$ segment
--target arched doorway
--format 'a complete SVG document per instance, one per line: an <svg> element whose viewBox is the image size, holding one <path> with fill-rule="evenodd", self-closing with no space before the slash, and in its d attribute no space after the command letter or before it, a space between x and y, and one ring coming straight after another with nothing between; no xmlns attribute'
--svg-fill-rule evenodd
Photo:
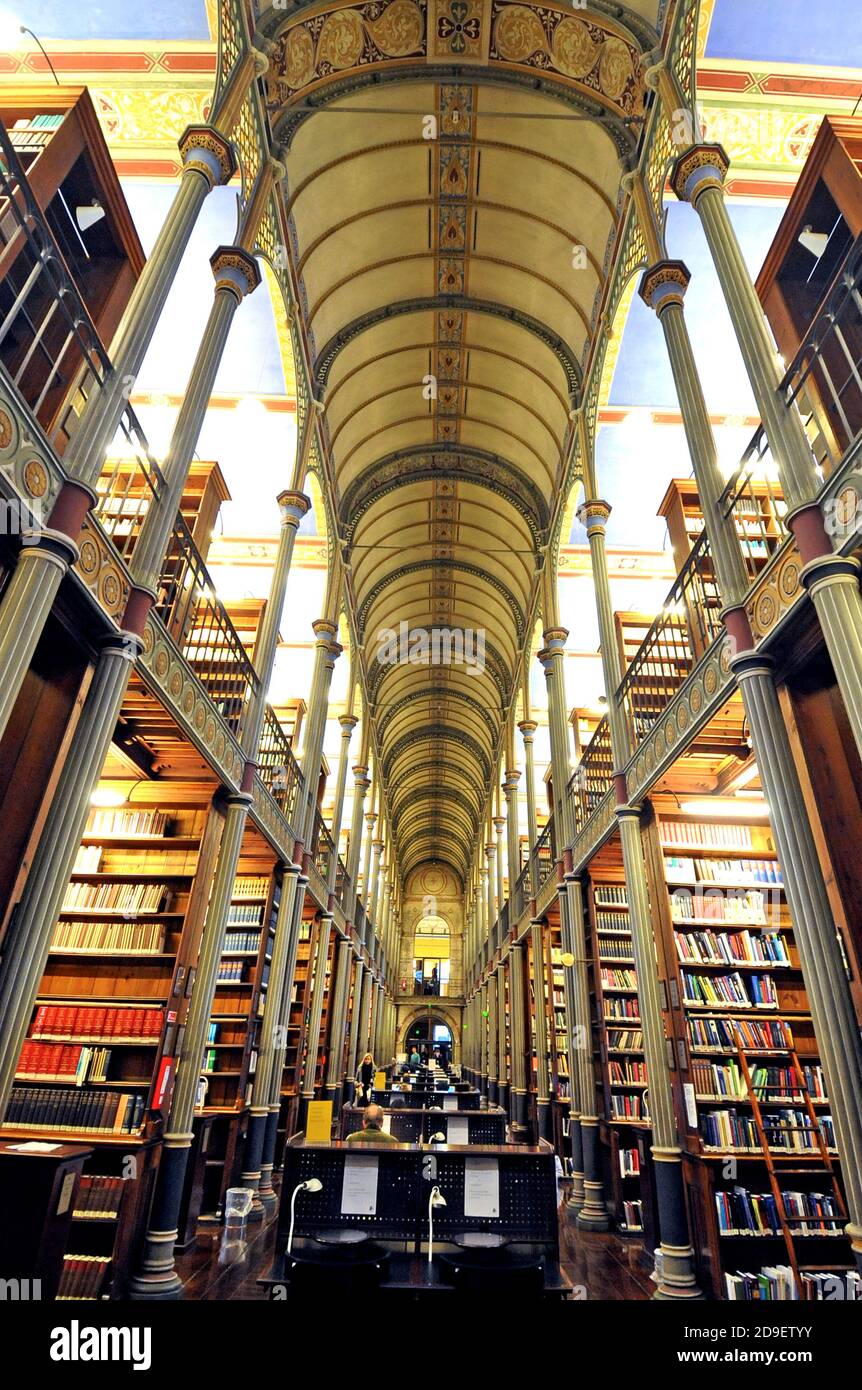
<svg viewBox="0 0 862 1390"><path fill-rule="evenodd" d="M416 1049L423 1061L430 1061L437 1051L442 1065L452 1061L454 1049L454 1039L451 1027L445 1019L430 1009L416 1017L408 1029L405 1038L405 1049L409 1055Z"/></svg>
<svg viewBox="0 0 862 1390"><path fill-rule="evenodd" d="M445 997L448 992L450 975L450 929L447 921L439 915L427 915L417 921L414 931L412 992L423 997Z"/></svg>

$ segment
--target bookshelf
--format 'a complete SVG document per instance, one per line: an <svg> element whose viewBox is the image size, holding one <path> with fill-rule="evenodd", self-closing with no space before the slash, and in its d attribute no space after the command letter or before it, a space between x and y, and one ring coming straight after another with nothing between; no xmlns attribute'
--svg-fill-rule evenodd
<svg viewBox="0 0 862 1390"><path fill-rule="evenodd" d="M658 924L662 934L668 1023L675 1037L677 1109L686 1138L686 1169L701 1274L717 1298L751 1298L755 1286L773 1297L816 1297L824 1276L844 1277L852 1262L843 1227L839 1169L827 1094L771 828L740 800L737 820L696 818L665 798L655 799L655 825L646 833L660 862L664 892L656 892Z"/></svg>
<svg viewBox="0 0 862 1390"><path fill-rule="evenodd" d="M125 794L134 798L114 807L93 807L89 816L38 991L1 1136L92 1145L73 1212L58 1297L78 1300L122 1296L130 1261L146 1218L160 1147L162 1117L167 1111L209 887L209 875L219 837L219 817L211 815L206 787L141 781Z"/></svg>
<svg viewBox="0 0 862 1390"><path fill-rule="evenodd" d="M302 1049L310 1001L311 963L316 942L315 906L306 898L300 928L287 1028L287 1037L281 1087L281 1108L278 1123L276 1153L276 1164L280 1164L285 1140L292 1133L298 1110L299 1085L302 1061Z"/></svg>
<svg viewBox="0 0 862 1390"><path fill-rule="evenodd" d="M220 1218L225 1191L237 1176L247 1127L247 1108L250 1102L259 1051L261 1023L269 979L273 942L281 894L281 881L274 873L274 859L251 827L246 833L234 886L201 1069L201 1101L198 1113L213 1120L206 1132L206 1147L198 1205L201 1216Z"/></svg>
<svg viewBox="0 0 862 1390"><path fill-rule="evenodd" d="M568 1129L570 1097L570 1060L568 1046L569 1033L565 991L561 926L558 915L554 914L550 919L546 940L546 973L549 984L549 1001L552 1101L554 1142L567 1174L571 1165Z"/></svg>
<svg viewBox="0 0 862 1390"><path fill-rule="evenodd" d="M614 838L590 866L586 900L588 922L587 941L592 943L590 977L594 1032L594 1066L600 1097L600 1133L605 1145L607 1190L617 1228L623 1234L641 1237L648 1248L654 1247L651 1197L648 1190L650 1122L648 1088L625 880L618 837Z"/></svg>
<svg viewBox="0 0 862 1390"><path fill-rule="evenodd" d="M734 522L747 556L756 569L762 569L785 539L783 518L787 510L778 480L751 479L744 496L734 507ZM695 543L704 529L704 519L696 481L692 479L673 479L658 509L658 514L666 520L677 573L682 569Z"/></svg>

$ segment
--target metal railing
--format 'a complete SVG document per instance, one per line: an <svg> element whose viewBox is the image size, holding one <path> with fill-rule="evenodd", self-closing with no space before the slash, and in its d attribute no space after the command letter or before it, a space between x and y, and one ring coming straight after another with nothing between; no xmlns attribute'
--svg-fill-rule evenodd
<svg viewBox="0 0 862 1390"><path fill-rule="evenodd" d="M113 378L113 367L64 257L48 216L39 208L8 130L0 121L0 360L21 396L35 416L58 455L63 455L89 397L107 386ZM130 406L126 406L118 428L121 451L149 484L155 482L157 473L144 434Z"/></svg>
<svg viewBox="0 0 862 1390"><path fill-rule="evenodd" d="M322 813L318 807L315 813L310 852L313 864L324 883L328 883L330 866L335 849L332 837L323 819Z"/></svg>
<svg viewBox="0 0 862 1390"><path fill-rule="evenodd" d="M350 881L346 865L339 854L337 861L335 878L334 895L336 901L343 909L349 899Z"/></svg>
<svg viewBox="0 0 862 1390"><path fill-rule="evenodd" d="M299 791L302 785L302 775L289 740L271 706L266 705L258 752L258 772L262 782L273 797L289 824L293 826Z"/></svg>
<svg viewBox="0 0 862 1390"><path fill-rule="evenodd" d="M123 457L107 462L95 486L97 498L93 513L125 562L129 564L146 518L154 501L164 486L164 479L156 461L149 457Z"/></svg>
<svg viewBox="0 0 862 1390"><path fill-rule="evenodd" d="M239 732L251 697L258 689L259 679L237 632L216 592L212 579L185 523L178 514L175 522L167 556L163 564L155 610L217 709L235 735Z"/></svg>
<svg viewBox="0 0 862 1390"><path fill-rule="evenodd" d="M721 632L721 602L707 535L703 533L695 544L660 613L653 622L620 685L615 697L624 709L636 743L647 736L689 675L694 666Z"/></svg>
<svg viewBox="0 0 862 1390"><path fill-rule="evenodd" d="M613 756L611 746L610 726L607 717L602 717L569 782L566 792L572 803L575 832L580 832L599 805L611 784L613 772Z"/></svg>
<svg viewBox="0 0 862 1390"><path fill-rule="evenodd" d="M719 511L723 522L734 524L749 583L754 584L763 568L787 540L789 535L784 520L787 510L776 466L772 456L765 428L761 425L744 453L740 465L726 485L719 501Z"/></svg>
<svg viewBox="0 0 862 1390"><path fill-rule="evenodd" d="M540 892L554 870L556 858L556 850L554 820L552 815L538 837L531 856L531 868L533 875L533 884L536 895Z"/></svg>
<svg viewBox="0 0 862 1390"><path fill-rule="evenodd" d="M529 856L516 881L513 892L510 896L509 904L511 921L515 922L519 921L525 910L530 896L530 861Z"/></svg>

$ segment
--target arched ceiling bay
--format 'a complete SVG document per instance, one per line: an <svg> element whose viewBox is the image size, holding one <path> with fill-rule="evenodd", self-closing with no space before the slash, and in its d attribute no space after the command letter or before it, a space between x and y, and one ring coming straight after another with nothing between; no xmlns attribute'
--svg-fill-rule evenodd
<svg viewBox="0 0 862 1390"><path fill-rule="evenodd" d="M633 6L539 7L488 0L375 0L354 5L299 4L263 15L261 29L273 40L268 78L274 135L284 144L290 248L331 462L340 534L349 570L390 813L404 875L426 860L446 862L465 880L498 772L504 720L531 620L538 567L571 441L571 415L617 229L622 160L636 148L645 98L640 57L656 43L654 0ZM443 630L466 636L466 660L422 662L422 636Z"/></svg>

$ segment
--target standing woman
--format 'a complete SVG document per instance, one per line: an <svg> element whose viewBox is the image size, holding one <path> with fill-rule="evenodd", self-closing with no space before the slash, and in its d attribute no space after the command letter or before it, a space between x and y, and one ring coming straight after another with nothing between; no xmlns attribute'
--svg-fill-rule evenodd
<svg viewBox="0 0 862 1390"><path fill-rule="evenodd" d="M357 1079L357 1087L358 1095L357 1104L363 1107L368 1105L371 1100L371 1092L375 1069L372 1053L367 1052L361 1062Z"/></svg>

